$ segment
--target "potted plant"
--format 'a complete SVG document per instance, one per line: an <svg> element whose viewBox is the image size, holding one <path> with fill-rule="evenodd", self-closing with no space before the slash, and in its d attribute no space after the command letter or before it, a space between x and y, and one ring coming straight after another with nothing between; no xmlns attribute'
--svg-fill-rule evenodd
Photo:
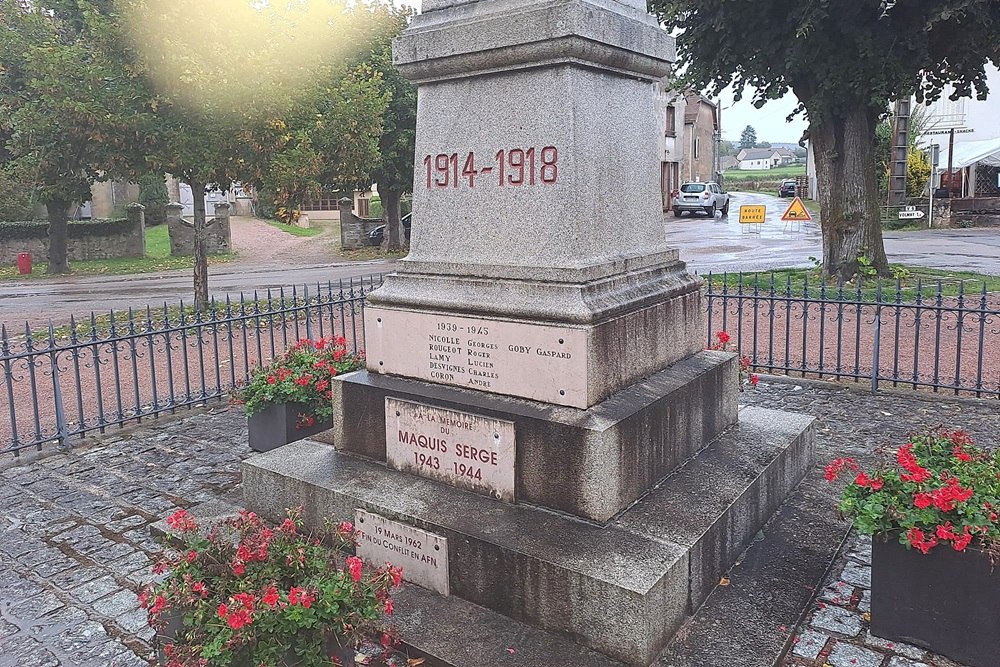
<svg viewBox="0 0 1000 667"><path fill-rule="evenodd" d="M302 533L301 509L291 511L282 523L274 527L252 512L245 512L205 531L182 509L166 520L182 544L176 555L154 565L154 573L164 576L141 592L140 603L147 610L151 627L157 630L157 650L163 667L310 667L354 664L359 645L375 640L388 647L396 640L385 619L394 612L390 591L400 583L402 570L392 567L370 570L355 556L345 557L341 549L356 545L358 534L349 522L328 526L322 536Z"/></svg>
<svg viewBox="0 0 1000 667"><path fill-rule="evenodd" d="M843 515L852 519L859 532L873 535L871 632L880 637L916 644L973 667L996 667L1000 653L1000 573L993 568L1000 550L1000 452L979 449L965 432L937 430L911 437L908 442L894 451L894 461L872 472L862 472L852 458L837 459L826 467L826 478L832 481L846 469L857 475L844 491L838 508Z"/></svg>
<svg viewBox="0 0 1000 667"><path fill-rule="evenodd" d="M249 444L252 450L263 452L315 434L330 428L332 417L332 378L337 375L359 369L364 365L363 355L356 355L347 351L344 337L301 340L268 365L255 371L241 396L249 419Z"/></svg>

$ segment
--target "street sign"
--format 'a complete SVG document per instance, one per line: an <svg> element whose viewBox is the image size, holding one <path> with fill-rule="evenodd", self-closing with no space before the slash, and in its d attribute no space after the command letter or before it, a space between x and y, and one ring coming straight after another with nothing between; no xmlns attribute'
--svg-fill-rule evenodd
<svg viewBox="0 0 1000 667"><path fill-rule="evenodd" d="M766 206L762 205L741 205L739 211L739 224L764 224L766 215Z"/></svg>
<svg viewBox="0 0 1000 667"><path fill-rule="evenodd" d="M798 196L796 196L785 212L781 219L787 222L795 222L810 221L813 219Z"/></svg>
<svg viewBox="0 0 1000 667"><path fill-rule="evenodd" d="M919 219L925 217L925 212L918 210L907 210L905 209L898 212L898 219Z"/></svg>

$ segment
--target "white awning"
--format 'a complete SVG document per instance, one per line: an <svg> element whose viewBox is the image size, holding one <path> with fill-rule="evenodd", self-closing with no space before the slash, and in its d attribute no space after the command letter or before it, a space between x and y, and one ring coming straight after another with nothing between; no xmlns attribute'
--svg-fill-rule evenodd
<svg viewBox="0 0 1000 667"><path fill-rule="evenodd" d="M952 165L954 169L958 169L970 166L977 163L981 163L993 166L1000 166L1000 138L987 140L962 142L957 140L954 145L954 157ZM938 170L947 170L948 164L948 142L940 142L940 149Z"/></svg>

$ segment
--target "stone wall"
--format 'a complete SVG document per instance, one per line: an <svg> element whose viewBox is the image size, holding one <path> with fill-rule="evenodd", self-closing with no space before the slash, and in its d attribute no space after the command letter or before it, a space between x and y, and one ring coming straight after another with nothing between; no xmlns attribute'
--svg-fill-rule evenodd
<svg viewBox="0 0 1000 667"><path fill-rule="evenodd" d="M133 204L127 207L127 218L118 220L72 221L68 224L67 256L70 262L79 261L145 257L144 206ZM15 263L19 253L27 252L32 254L34 262L46 261L48 254L48 222L32 222L28 223L9 223L17 226L17 231L3 232L4 225L0 222L0 264L8 265Z"/></svg>
<svg viewBox="0 0 1000 667"><path fill-rule="evenodd" d="M186 220L182 217L183 205L175 203L166 206L166 222L168 226L172 256L192 256L194 252L194 230L193 223ZM206 222L205 237L207 254L229 253L231 249L230 205L226 203L216 203L214 209L215 216Z"/></svg>
<svg viewBox="0 0 1000 667"><path fill-rule="evenodd" d="M339 201L340 209L341 237L341 247L345 250L355 250L368 246L368 233L374 228L384 223L381 219L371 218L362 218L355 215L353 211L353 201L345 197Z"/></svg>

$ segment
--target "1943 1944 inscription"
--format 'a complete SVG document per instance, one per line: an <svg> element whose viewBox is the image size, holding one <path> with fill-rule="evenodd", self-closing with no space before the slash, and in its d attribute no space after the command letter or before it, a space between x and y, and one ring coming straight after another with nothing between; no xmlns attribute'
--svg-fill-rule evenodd
<svg viewBox="0 0 1000 667"><path fill-rule="evenodd" d="M510 421L386 397L385 401L387 462L389 466L509 502L514 502L515 460L515 424Z"/></svg>

